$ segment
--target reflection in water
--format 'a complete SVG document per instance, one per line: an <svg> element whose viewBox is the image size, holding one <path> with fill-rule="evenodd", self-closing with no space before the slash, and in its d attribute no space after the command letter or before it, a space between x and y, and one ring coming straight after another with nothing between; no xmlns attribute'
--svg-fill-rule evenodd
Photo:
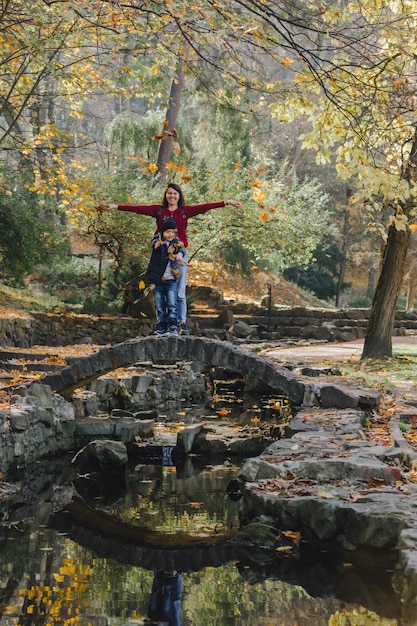
<svg viewBox="0 0 417 626"><path fill-rule="evenodd" d="M12 529L2 543L0 570L2 586L0 624L4 626L23 624L27 626L38 625L69 626L75 624L83 626L131 626L145 624L155 605L162 606L152 600L156 582L161 583L153 571L101 557L75 542L48 529L40 529L35 532L20 533ZM168 619L182 619L182 626L259 626L268 625L291 626L308 626L374 625L396 626L397 621L360 606L330 597L313 597L301 586L285 582L274 576L274 569L270 568L267 579L260 576L247 564L235 560L216 567L207 565L197 572L182 573L182 595L181 610L178 602ZM169 602L179 600L181 589L174 586Z"/></svg>
<svg viewBox="0 0 417 626"><path fill-rule="evenodd" d="M115 483L76 481L78 496L84 497L84 505L98 515L113 516L122 529L130 529L132 535L108 536L73 520L64 514L51 515L57 499L56 488L48 492L48 499L37 507L37 521L3 529L0 539L0 626L71 626L131 626L149 623L149 618L177 626L328 626L370 624L397 625L398 610L390 584L390 576L383 563L361 570L352 563L303 555L298 559L282 558L272 553L260 553L256 558L237 551L230 542L204 548L174 549L174 537L192 535L210 539L223 529L238 524L238 504L227 497L226 488L237 469L227 464L219 467L191 468L178 474L174 467L141 466L127 474L123 490ZM145 521L152 531L173 542L171 548L162 545L144 546L130 538Z"/></svg>
<svg viewBox="0 0 417 626"><path fill-rule="evenodd" d="M155 571L154 576L151 593L151 597L148 608L148 616L153 622L159 626L181 626L182 622L181 613L182 589L182 575L178 573L169 573L162 571Z"/></svg>

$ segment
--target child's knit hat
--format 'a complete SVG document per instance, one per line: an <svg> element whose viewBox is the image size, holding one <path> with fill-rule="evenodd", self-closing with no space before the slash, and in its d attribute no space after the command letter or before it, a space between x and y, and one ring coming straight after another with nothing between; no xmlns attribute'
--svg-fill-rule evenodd
<svg viewBox="0 0 417 626"><path fill-rule="evenodd" d="M161 233L163 234L166 230L171 229L177 230L177 224L174 218L172 218L168 217L168 218L164 220L161 229Z"/></svg>

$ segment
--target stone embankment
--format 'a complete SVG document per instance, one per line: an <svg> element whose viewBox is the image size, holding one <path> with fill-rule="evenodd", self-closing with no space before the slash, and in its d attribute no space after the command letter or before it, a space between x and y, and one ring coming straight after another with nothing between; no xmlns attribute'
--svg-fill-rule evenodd
<svg viewBox="0 0 417 626"><path fill-rule="evenodd" d="M226 302L220 295L216 300L200 306L194 305L190 311L189 323L194 335L231 341L237 343L250 340L291 340L310 339L318 341L351 341L365 336L369 313L369 309L314 309L306 307L265 306L255 303L238 303L231 301ZM110 345L124 341L130 338L148 336L155 322L147 317L111 316L106 315L100 316L32 312L20 317L0 317L0 346L26 348L38 345L60 346L91 343L95 345ZM398 311L396 315L394 335L417 334L417 311L404 312Z"/></svg>
<svg viewBox="0 0 417 626"><path fill-rule="evenodd" d="M417 623L417 509L416 505L417 485L407 479L408 466L403 463L405 458L415 457L397 428L392 447L377 445L365 438L363 426L366 417L364 413L356 410L333 411L318 409L301 410L288 424L286 438L271 444L260 456L246 460L239 473L242 493L241 514L246 525L263 514L273 519L276 527L300 532L303 539L315 545L335 546L352 553L357 549L372 549L388 553L398 549L398 556L393 577L393 585L401 600L403 624L411 626Z"/></svg>
<svg viewBox="0 0 417 626"><path fill-rule="evenodd" d="M284 367L276 365L257 355L225 341L184 336L177 337L165 336L129 340L84 356L72 357L67 365L53 372L45 374L35 382L8 387L11 408L0 411L0 449L5 452L0 455L0 471L4 471L13 463L20 464L30 462L52 451L72 449L78 439L77 432L83 428L83 437L88 437L85 426L79 420L105 412L108 416L115 408L130 408L132 413L141 413L134 426L130 426L130 437L144 434L136 429L148 410L162 411L177 408L183 399L206 407L214 392L207 388L207 376L217 368L230 372L242 380L248 394L278 394L285 397L291 405L370 409L379 405L380 391L301 376ZM96 419L89 422L90 436L128 436L126 427L117 429L105 419ZM102 377L119 368L128 369L119 376ZM71 402L65 403L63 397Z"/></svg>

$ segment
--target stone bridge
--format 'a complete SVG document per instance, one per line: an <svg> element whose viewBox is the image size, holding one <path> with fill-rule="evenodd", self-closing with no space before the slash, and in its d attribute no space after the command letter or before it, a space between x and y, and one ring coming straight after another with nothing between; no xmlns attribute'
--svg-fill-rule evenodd
<svg viewBox="0 0 417 626"><path fill-rule="evenodd" d="M69 399L75 390L84 386L93 380L115 369L130 366L138 362L151 362L155 364L173 364L177 362L193 362L201 365L201 372L213 367L220 367L244 377L250 385L251 389L286 396L294 406L316 406L342 408L370 407L378 405L381 393L373 390L349 386L297 375L288 369L272 363L256 354L238 347L229 342L201 337L164 336L160 337L150 337L131 339L113 346L103 348L91 355L72 358L66 367L47 375L36 381L49 386L55 392Z"/></svg>

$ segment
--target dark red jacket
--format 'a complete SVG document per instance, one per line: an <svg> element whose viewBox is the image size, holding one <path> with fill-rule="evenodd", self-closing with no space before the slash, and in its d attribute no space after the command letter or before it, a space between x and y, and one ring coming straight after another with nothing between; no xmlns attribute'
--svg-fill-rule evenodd
<svg viewBox="0 0 417 626"><path fill-rule="evenodd" d="M147 205L118 205L118 209L122 211L128 211L148 216L154 217L157 221L156 232L160 231L164 219L171 217L176 220L178 231L178 239L182 241L185 247L189 246L186 234L187 222L188 219L197 215L206 213L210 210L225 207L225 201L193 205L186 205L171 212L168 208L163 208L161 204Z"/></svg>

